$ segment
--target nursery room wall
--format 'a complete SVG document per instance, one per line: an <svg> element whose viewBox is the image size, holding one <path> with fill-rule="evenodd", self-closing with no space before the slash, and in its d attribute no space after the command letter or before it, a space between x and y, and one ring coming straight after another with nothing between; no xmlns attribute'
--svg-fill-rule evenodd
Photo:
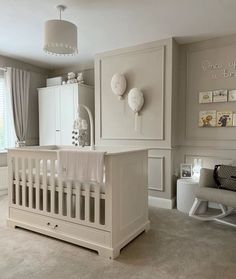
<svg viewBox="0 0 236 279"><path fill-rule="evenodd" d="M218 90L232 90L236 89L236 69L235 65L236 57L235 53L236 45L236 35L223 37L181 46L180 58L179 99L178 108L179 114L179 131L180 159L181 162L193 163L194 158L201 158L203 166L213 168L214 164L221 163L228 164L236 161L236 146L235 142L236 132L236 127L199 127L199 111L236 112L236 102L214 102L204 103L199 103L199 92L204 92Z"/></svg>
<svg viewBox="0 0 236 279"><path fill-rule="evenodd" d="M236 161L236 147L235 143L236 127L199 127L199 111L236 112L236 102L221 102L199 103L199 92L236 89L236 72L235 61L236 35L233 35L179 46L174 40L165 40L150 44L118 50L97 55L95 60L95 77L96 83L95 87L96 101L96 144L109 145L139 145L149 147L149 192L151 204L170 208L174 205L175 189L175 180L179 172L180 163L193 163L195 158L201 158L203 167L213 168L215 164L220 163L228 164ZM147 94L150 88L147 84L151 85L150 77L160 85L162 79L158 79L161 75L160 61L155 64L149 63L144 53L150 51L150 45L153 52L157 45L165 47L165 57L164 62L165 82L163 91L158 86L154 89L157 95L164 91L164 103L159 98L154 101L157 111L160 113L164 104L164 113L162 118L153 111L151 115L157 124L151 124L150 118L145 124L145 115L149 111L148 104L152 96ZM139 86L144 89L147 85L147 91L143 90L146 102L140 114L142 130L138 135L133 128L134 116L127 104L127 94L133 86ZM128 87L124 96L125 101L121 102L112 92L110 84L112 75L117 72L123 72L127 78ZM150 131L155 132L155 128L157 132L164 131L165 135L163 139L149 140L147 135ZM217 65L222 65L220 69L209 69ZM132 64L132 57L136 58L136 62ZM178 114L178 123L174 120ZM137 61L141 61L139 66Z"/></svg>
<svg viewBox="0 0 236 279"><path fill-rule="evenodd" d="M148 183L150 199L150 203L168 208L172 208L174 204L175 190L174 192L175 184L173 180L174 174L176 167L175 165L177 119L177 84L178 46L174 39L168 39L99 54L95 56L95 119L96 137L95 141L97 145L138 146L149 148L149 164ZM129 91L133 88L138 88L143 92L144 98L144 104L138 116L131 110L128 104L128 97ZM127 83L127 87L121 100L112 92L111 85L111 79L116 73L120 73L124 74Z"/></svg>

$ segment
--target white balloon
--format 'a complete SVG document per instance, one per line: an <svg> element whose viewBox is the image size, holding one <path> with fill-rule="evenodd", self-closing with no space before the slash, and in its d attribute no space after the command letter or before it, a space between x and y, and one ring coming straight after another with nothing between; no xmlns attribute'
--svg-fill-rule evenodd
<svg viewBox="0 0 236 279"><path fill-rule="evenodd" d="M134 112L134 113L138 113L142 108L144 103L144 97L142 91L136 88L132 88L134 89L131 89L128 95L128 103L130 107Z"/></svg>
<svg viewBox="0 0 236 279"><path fill-rule="evenodd" d="M114 74L111 80L111 86L112 90L114 93L115 94L119 96L119 99L122 99L122 95L123 95L126 89L126 85L127 85L125 76L122 74L117 73L115 74Z"/></svg>

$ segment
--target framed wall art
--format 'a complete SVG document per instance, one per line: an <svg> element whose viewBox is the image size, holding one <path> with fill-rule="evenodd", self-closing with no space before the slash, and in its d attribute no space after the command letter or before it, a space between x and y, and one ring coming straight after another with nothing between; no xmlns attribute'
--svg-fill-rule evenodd
<svg viewBox="0 0 236 279"><path fill-rule="evenodd" d="M205 103L211 103L212 101L212 91L208 91L204 92L199 92L199 102L200 104Z"/></svg>
<svg viewBox="0 0 236 279"><path fill-rule="evenodd" d="M236 89L234 90L229 90L228 95L228 100L229 102L236 101Z"/></svg>
<svg viewBox="0 0 236 279"><path fill-rule="evenodd" d="M216 111L214 110L211 110L207 111L200 111L199 114L199 127L215 127L216 125Z"/></svg>
<svg viewBox="0 0 236 279"><path fill-rule="evenodd" d="M220 111L218 112L217 113L217 127L228 127L233 126L233 115L232 111Z"/></svg>
<svg viewBox="0 0 236 279"><path fill-rule="evenodd" d="M192 176L192 164L181 164L180 167L180 174L181 178L191 178Z"/></svg>
<svg viewBox="0 0 236 279"><path fill-rule="evenodd" d="M227 90L217 90L213 91L213 102L227 102L228 96Z"/></svg>

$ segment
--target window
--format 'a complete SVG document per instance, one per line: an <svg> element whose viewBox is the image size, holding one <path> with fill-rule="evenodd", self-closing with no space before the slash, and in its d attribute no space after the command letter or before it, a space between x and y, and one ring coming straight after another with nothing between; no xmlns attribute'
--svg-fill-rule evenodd
<svg viewBox="0 0 236 279"><path fill-rule="evenodd" d="M5 76L5 72L1 70L0 71L0 150L2 150L8 147L11 147L15 145L15 137L13 127L12 115L11 108L10 99L7 93L6 87Z"/></svg>

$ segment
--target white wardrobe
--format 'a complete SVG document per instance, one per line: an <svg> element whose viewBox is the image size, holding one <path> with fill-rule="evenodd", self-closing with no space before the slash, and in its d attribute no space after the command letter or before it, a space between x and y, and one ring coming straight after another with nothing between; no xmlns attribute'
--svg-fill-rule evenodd
<svg viewBox="0 0 236 279"><path fill-rule="evenodd" d="M91 110L94 116L94 90L92 86L82 85L76 83L74 84L70 84L47 87L38 89L39 117L39 129L40 145L72 145L72 136L73 124L76 117L78 106L80 104L86 105ZM89 124L88 116L85 111L81 110L81 116L86 119Z"/></svg>

